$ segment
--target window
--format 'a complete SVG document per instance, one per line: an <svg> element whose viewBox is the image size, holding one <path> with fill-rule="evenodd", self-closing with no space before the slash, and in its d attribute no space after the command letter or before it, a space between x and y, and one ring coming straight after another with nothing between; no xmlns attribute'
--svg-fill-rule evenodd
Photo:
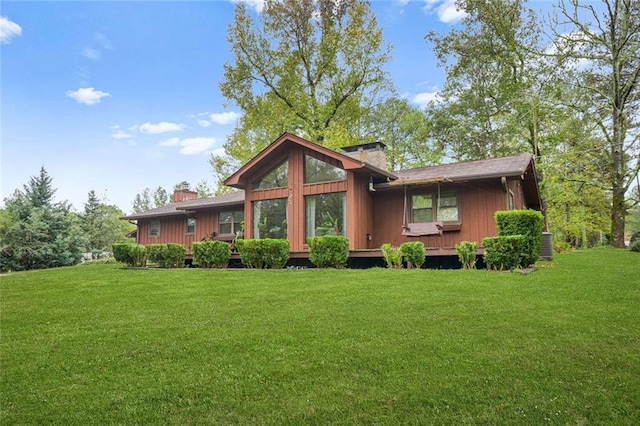
<svg viewBox="0 0 640 426"><path fill-rule="evenodd" d="M346 195L343 191L338 193L333 193L314 195L305 197L306 227L306 237L329 235L346 235Z"/></svg>
<svg viewBox="0 0 640 426"><path fill-rule="evenodd" d="M426 222L459 222L459 217L457 193L450 193L431 194L412 195L412 216L411 221L415 223Z"/></svg>
<svg viewBox="0 0 640 426"><path fill-rule="evenodd" d="M288 162L285 161L281 164L270 171L262 177L254 182L254 189L263 189L284 187L288 187Z"/></svg>
<svg viewBox="0 0 640 426"><path fill-rule="evenodd" d="M186 235L191 235L195 234L195 230L196 220L195 218L187 218L186 221Z"/></svg>
<svg viewBox="0 0 640 426"><path fill-rule="evenodd" d="M315 183L333 181L346 180L346 171L330 164L307 155L305 155L305 174L304 183Z"/></svg>
<svg viewBox="0 0 640 426"><path fill-rule="evenodd" d="M253 232L254 238L259 239L268 238L283 239L287 237L287 198L275 199L257 201L253 202Z"/></svg>
<svg viewBox="0 0 640 426"><path fill-rule="evenodd" d="M150 220L149 235L151 237L159 237L160 235L160 221L158 220L152 220L151 222Z"/></svg>
<svg viewBox="0 0 640 426"><path fill-rule="evenodd" d="M219 213L219 217L218 234L239 234L243 232L244 210L236 210L234 211L224 211Z"/></svg>

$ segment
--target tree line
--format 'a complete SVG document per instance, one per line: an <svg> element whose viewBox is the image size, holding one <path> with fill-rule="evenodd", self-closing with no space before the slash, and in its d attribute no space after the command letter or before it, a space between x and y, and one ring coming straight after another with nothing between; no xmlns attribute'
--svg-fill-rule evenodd
<svg viewBox="0 0 640 426"><path fill-rule="evenodd" d="M388 165L391 170L437 164L445 157L464 161L531 152L536 156L549 228L559 239L582 246L606 240L618 248L624 245L626 220L634 229L638 221L640 150L638 107L640 103L640 2L629 0L603 0L598 4L582 0L558 0L549 19L528 8L525 0L458 0L457 7L467 13L460 23L446 34L430 33L425 35L447 77L443 88L425 109L419 109L397 94L384 68L391 59L392 47L386 43L368 2L359 0L266 0L261 13L252 12L243 1L236 5L235 18L227 33L233 57L225 66L220 90L230 103L242 109L242 117L224 145L226 155L213 155L209 163L220 182L286 130L336 150L349 144L383 140L388 146Z"/></svg>

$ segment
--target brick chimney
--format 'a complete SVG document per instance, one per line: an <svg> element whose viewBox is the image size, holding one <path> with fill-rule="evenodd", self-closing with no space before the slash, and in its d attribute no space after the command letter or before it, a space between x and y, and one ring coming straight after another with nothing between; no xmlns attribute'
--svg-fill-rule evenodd
<svg viewBox="0 0 640 426"><path fill-rule="evenodd" d="M369 143L350 146L341 148L344 154L358 160L375 166L386 171L387 167L385 150L386 146L383 142L373 142Z"/></svg>
<svg viewBox="0 0 640 426"><path fill-rule="evenodd" d="M193 200L198 198L198 193L190 190L188 189L178 189L174 191L173 198L173 202L180 202Z"/></svg>

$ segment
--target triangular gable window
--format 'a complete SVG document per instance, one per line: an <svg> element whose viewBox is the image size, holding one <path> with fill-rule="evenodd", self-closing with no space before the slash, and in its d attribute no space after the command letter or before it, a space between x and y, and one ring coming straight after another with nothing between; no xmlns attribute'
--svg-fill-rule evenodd
<svg viewBox="0 0 640 426"><path fill-rule="evenodd" d="M284 187L288 187L288 162L285 161L275 168L270 171L262 177L254 181L254 189L263 189Z"/></svg>
<svg viewBox="0 0 640 426"><path fill-rule="evenodd" d="M305 183L314 183L346 180L346 171L328 163L305 154Z"/></svg>

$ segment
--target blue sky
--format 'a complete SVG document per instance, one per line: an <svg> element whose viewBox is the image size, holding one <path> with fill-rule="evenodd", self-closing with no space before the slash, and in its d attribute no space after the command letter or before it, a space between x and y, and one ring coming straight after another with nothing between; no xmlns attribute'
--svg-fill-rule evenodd
<svg viewBox="0 0 640 426"><path fill-rule="evenodd" d="M0 10L1 113L1 186L3 199L24 184L44 166L52 177L57 201L68 200L78 210L82 210L90 190L129 213L134 196L145 188L161 186L169 190L183 179L194 185L203 179L215 184L208 161L211 152L219 152L240 113L237 107L227 105L218 88L224 64L230 60L227 28L233 19L234 2L229 0L186 2L142 1L115 2L105 1L2 1ZM452 0L390 0L371 2L386 40L393 46L393 60L387 68L399 93L417 105L425 103L444 83L444 70L435 67L435 58L423 36L430 30L447 32L461 17ZM248 3L259 10L261 1L253 0ZM549 4L539 0L530 6Z"/></svg>

